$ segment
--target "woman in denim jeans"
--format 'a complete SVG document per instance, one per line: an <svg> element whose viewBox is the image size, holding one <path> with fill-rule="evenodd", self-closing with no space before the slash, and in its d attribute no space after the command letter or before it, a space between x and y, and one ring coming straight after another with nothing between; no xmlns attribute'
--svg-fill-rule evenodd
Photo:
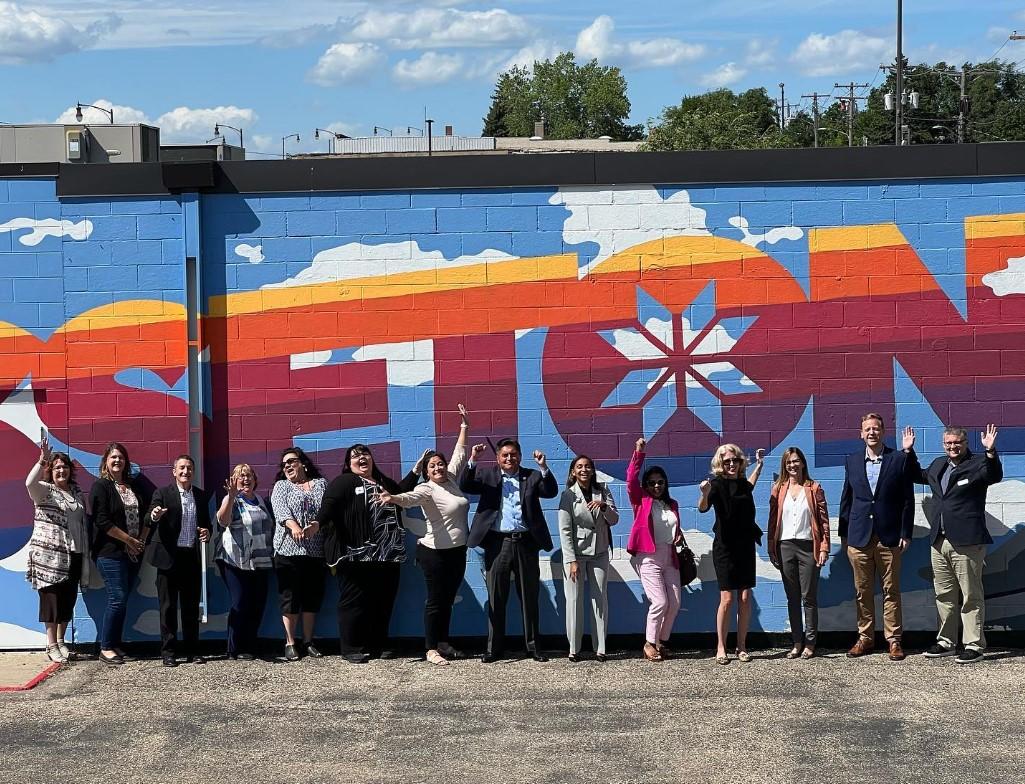
<svg viewBox="0 0 1025 784"><path fill-rule="evenodd" d="M94 552L98 569L106 585L107 603L100 629L100 661L112 665L124 664L125 655L121 647L128 595L138 574L140 561L149 533L148 521L141 511L148 508L151 493L141 476L131 477L130 459L126 448L121 443L111 442L104 451L100 466L100 477L92 486L90 500L95 530Z"/></svg>

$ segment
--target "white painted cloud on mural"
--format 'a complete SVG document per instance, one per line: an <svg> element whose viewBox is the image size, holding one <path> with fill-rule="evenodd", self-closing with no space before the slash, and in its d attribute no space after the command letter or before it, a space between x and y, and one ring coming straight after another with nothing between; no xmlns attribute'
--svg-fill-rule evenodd
<svg viewBox="0 0 1025 784"><path fill-rule="evenodd" d="M3 559L0 559L0 569L17 573L26 573L28 568L28 561L29 545L27 542L19 551Z"/></svg>
<svg viewBox="0 0 1025 784"><path fill-rule="evenodd" d="M234 253L239 256L248 260L250 263L257 264L265 260L265 257L262 251L262 245L253 246L246 243L238 244L234 249Z"/></svg>
<svg viewBox="0 0 1025 784"><path fill-rule="evenodd" d="M25 649L44 648L47 642L46 634L40 631L26 628L12 623L0 622L0 639L4 648L13 649Z"/></svg>
<svg viewBox="0 0 1025 784"><path fill-rule="evenodd" d="M584 186L560 188L549 200L549 204L565 206L570 213L563 226L563 239L568 246L595 242L599 247L597 254L577 272L581 278L597 265L614 254L639 244L671 236L712 236L706 225L706 210L692 205L689 193L684 189L664 198L654 186Z"/></svg>
<svg viewBox="0 0 1025 784"><path fill-rule="evenodd" d="M739 229L743 235L742 243L755 247L762 243L771 245L783 240L800 240L804 235L803 229L793 226L774 228L760 234L750 232L748 219L741 216L733 216L728 221L731 225Z"/></svg>
<svg viewBox="0 0 1025 784"><path fill-rule="evenodd" d="M76 222L68 220L46 219L34 219L25 217L12 219L0 225L0 233L15 232L25 230L30 230L25 234L19 236L18 241L23 245L31 247L39 244L47 237L69 237L75 240L85 240L90 236L93 230L93 225L91 221L87 220Z"/></svg>
<svg viewBox="0 0 1025 784"><path fill-rule="evenodd" d="M455 268L479 264L489 264L518 258L504 252L492 249L486 249L477 254L459 256L448 260L440 250L422 250L416 241L407 240L398 242L371 244L353 242L327 249L316 254L311 265L294 276L278 283L265 284L262 289L279 288L367 277L376 274L394 274ZM368 261L373 261L373 266L368 265Z"/></svg>
<svg viewBox="0 0 1025 784"><path fill-rule="evenodd" d="M1005 269L989 273L982 277L982 282L991 288L995 296L1005 296L1017 294L1025 294L1025 257L1008 258L1008 264Z"/></svg>
<svg viewBox="0 0 1025 784"><path fill-rule="evenodd" d="M353 352L353 361L386 360L386 375L388 386L411 387L433 383L435 370L433 350L433 339L407 342L366 346Z"/></svg>
<svg viewBox="0 0 1025 784"><path fill-rule="evenodd" d="M332 354L332 350L321 350L290 355L290 369L294 371L299 370L310 369L322 366L326 364L331 360Z"/></svg>

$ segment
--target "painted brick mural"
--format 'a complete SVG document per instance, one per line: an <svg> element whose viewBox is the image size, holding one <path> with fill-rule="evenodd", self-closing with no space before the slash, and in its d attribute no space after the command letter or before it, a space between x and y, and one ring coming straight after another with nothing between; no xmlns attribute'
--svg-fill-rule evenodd
<svg viewBox="0 0 1025 784"><path fill-rule="evenodd" d="M755 493L764 527L770 478L786 445L801 446L825 489L834 518L839 505L843 455L857 449L861 413L880 410L890 426L914 425L923 464L940 453L943 424L968 427L973 450L985 423L998 422L1007 480L990 490L991 549L986 570L987 620L993 629L1025 629L1025 179L703 187L651 186L259 195L58 201L52 180L0 180L0 448L4 456L0 489L0 647L41 644L36 598L23 576L32 516L24 485L41 425L75 458L87 486L106 441L122 440L143 472L159 485L170 481L169 463L189 443L185 248L201 269L201 358L205 486L219 489L232 464L250 462L269 493L281 448L303 446L328 476L337 475L345 446L369 442L386 473L401 476L427 446L449 450L458 432L457 402L470 408L473 438L517 436L527 450L543 449L561 480L574 453L591 454L628 511L622 479L636 437L649 438L649 460L667 468L689 541L700 556L699 580L686 590L677 632L713 631L718 592L710 559L712 515L698 515L693 504L715 447L724 440L769 451L766 476ZM935 619L921 491L915 541L903 564L905 628L934 629ZM629 520L616 533L610 631L639 634L645 617L640 586L623 549ZM833 557L820 584L823 629L854 629L853 588L847 559ZM753 628L783 632L788 624L783 586L762 547ZM452 626L456 635L485 633L483 567L473 553ZM393 633L420 637L424 589L419 569L405 565ZM564 627L561 554L542 561L542 631L558 635ZM131 637L154 637L158 628L153 573L145 570L126 625ZM92 640L105 596L98 585L77 608L77 639ZM212 570L208 636L223 636L227 596ZM264 614L263 635L281 636L273 598ZM335 634L330 592L317 631Z"/></svg>

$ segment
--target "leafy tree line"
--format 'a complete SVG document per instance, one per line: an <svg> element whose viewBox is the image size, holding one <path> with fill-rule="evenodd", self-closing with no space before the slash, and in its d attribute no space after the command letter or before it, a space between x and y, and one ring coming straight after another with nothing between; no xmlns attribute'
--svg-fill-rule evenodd
<svg viewBox="0 0 1025 784"><path fill-rule="evenodd" d="M778 102L762 87L737 93L725 88L683 97L678 104L667 106L645 126L627 124L630 110L626 81L619 68L600 65L596 59L578 66L572 52L564 52L553 60L537 61L532 69L517 66L499 75L484 124L483 136L532 136L535 122L544 121L549 139L596 138L605 134L618 141L644 139L646 150L791 148L813 146L817 124L819 146L847 146L849 135L853 144L881 145L894 143L894 113L884 108L884 94L895 92L895 76L891 67L885 80L856 102L851 134L847 107L839 100L822 105L816 122L808 109L797 112L780 128ZM1025 74L1009 63L996 60L966 66L965 101L961 96L961 70L945 63L904 65L904 86L919 93L918 108L906 107L904 119L911 144L954 142L957 138L959 113L963 114L964 142L1025 140Z"/></svg>

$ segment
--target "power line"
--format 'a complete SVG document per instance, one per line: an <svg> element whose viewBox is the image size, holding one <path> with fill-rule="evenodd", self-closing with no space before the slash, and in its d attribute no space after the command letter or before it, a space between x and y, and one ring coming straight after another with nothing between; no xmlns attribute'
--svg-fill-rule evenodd
<svg viewBox="0 0 1025 784"><path fill-rule="evenodd" d="M813 147L818 148L819 111L819 99L832 97L830 94L821 94L816 91L811 94L802 94L801 98L810 98L812 101L813 125Z"/></svg>
<svg viewBox="0 0 1025 784"><path fill-rule="evenodd" d="M834 89L838 89L843 88L847 90L847 97L841 100L846 102L846 109L848 121L848 137L849 147L853 145L854 115L857 109L857 100L868 100L863 97L855 95L855 90L869 87L868 83L855 83L853 81L847 84L834 83Z"/></svg>

